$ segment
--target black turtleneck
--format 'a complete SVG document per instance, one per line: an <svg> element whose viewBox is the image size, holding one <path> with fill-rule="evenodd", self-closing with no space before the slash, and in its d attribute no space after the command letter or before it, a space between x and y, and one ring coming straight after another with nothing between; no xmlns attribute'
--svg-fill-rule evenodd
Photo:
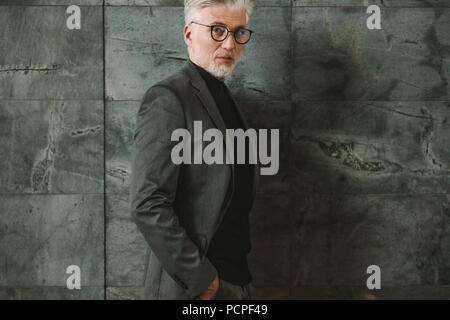
<svg viewBox="0 0 450 320"><path fill-rule="evenodd" d="M222 221L211 241L208 251L206 255L219 272L219 278L237 285L245 285L252 281L252 277L249 270L247 260L247 255L251 250L249 219L249 215L253 202L252 192L253 180L252 164L249 164L249 160L248 139L245 139L246 143L246 156L245 164L237 164L237 155L236 138L234 156L235 170L235 189L228 209L225 213ZM209 90L215 101L227 129L234 129L241 128L246 131L236 109L236 107L226 88L225 84L217 79L205 70L197 65L190 61L198 70L205 81Z"/></svg>

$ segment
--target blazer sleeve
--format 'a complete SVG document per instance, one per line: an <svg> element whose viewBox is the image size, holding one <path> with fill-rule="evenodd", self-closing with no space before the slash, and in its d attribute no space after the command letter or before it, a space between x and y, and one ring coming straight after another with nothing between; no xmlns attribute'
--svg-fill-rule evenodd
<svg viewBox="0 0 450 320"><path fill-rule="evenodd" d="M179 142L171 140L171 135L174 129L185 127L184 112L176 94L169 88L161 86L154 86L147 91L142 100L137 115L133 143L130 193L131 211L133 220L165 270L180 286L184 288L191 298L197 298L210 285L218 272L206 257L202 256L197 246L188 236L184 227L180 225L178 216L172 207L175 199L180 169L180 165L175 165L171 159L171 148Z"/></svg>

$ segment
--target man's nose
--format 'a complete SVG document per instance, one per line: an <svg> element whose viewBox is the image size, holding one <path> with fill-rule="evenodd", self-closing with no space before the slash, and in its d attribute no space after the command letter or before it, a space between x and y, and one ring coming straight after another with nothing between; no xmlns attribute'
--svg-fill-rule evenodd
<svg viewBox="0 0 450 320"><path fill-rule="evenodd" d="M228 36L222 43L222 47L225 49L230 50L234 49L236 45L234 37L234 34L230 32L228 35Z"/></svg>

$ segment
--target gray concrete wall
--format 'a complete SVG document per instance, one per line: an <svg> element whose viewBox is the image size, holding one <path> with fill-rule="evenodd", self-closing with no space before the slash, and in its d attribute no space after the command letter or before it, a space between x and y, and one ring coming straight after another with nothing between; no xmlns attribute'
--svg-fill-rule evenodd
<svg viewBox="0 0 450 320"><path fill-rule="evenodd" d="M280 128L280 172L275 176L263 176L251 217L253 250L249 258L258 298L283 299L339 298L343 299L450 298L450 91L448 83L450 68L450 0L421 1L417 0L256 0L257 7L248 27L258 32L244 50L241 60L228 83L253 128ZM132 136L139 102L146 89L181 66L188 57L182 37L183 15L182 0L63 0L0 0L0 273L0 299L137 299L142 291L147 245L130 218L128 198ZM71 4L81 5L81 30L67 30L65 9ZM66 267L73 264L81 266L81 290L66 290ZM371 4L380 5L382 30L368 30L366 7ZM366 289L367 266L380 265L382 290Z"/></svg>

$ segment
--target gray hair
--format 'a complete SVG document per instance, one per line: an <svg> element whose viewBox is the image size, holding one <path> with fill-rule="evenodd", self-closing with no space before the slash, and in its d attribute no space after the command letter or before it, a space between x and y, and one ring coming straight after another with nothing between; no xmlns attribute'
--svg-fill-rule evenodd
<svg viewBox="0 0 450 320"><path fill-rule="evenodd" d="M188 24L192 21L194 16L198 15L199 10L209 6L220 5L226 5L233 9L240 10L245 10L246 12L247 24L253 11L253 0L185 0L184 3L185 23Z"/></svg>

